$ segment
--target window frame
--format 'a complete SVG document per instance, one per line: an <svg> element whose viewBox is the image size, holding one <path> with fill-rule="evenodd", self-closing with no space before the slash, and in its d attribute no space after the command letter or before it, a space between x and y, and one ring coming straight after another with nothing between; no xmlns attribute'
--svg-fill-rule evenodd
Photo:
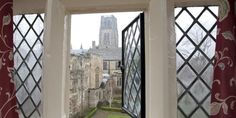
<svg viewBox="0 0 236 118"><path fill-rule="evenodd" d="M34 13L41 13L45 12L47 15L45 25L46 29L45 40L46 45L44 49L47 52L44 54L43 65L44 75L43 100L43 118L50 118L54 117L61 118L67 118L69 113L69 100L67 99L69 95L68 81L66 79L69 75L69 65L68 67L70 40L70 15L76 13L88 13L111 12L134 11L144 11L146 20L145 27L146 31L145 32L145 50L146 58L145 56L146 78L146 112L146 118L156 117L165 118L176 117L176 112L175 108L176 104L175 100L176 98L175 92L176 88L175 83L175 61L174 51L171 47L176 44L172 42L175 38L173 30L173 8L177 6L179 7L184 6L218 5L217 0L177 0L173 1L169 0L165 1L159 0L139 0L119 1L101 0L101 2L82 0L28 0L13 0L13 10L15 15L19 14ZM57 79L54 88L49 87ZM55 100L51 94L59 98ZM168 58L168 52L173 55ZM52 69L58 69L57 74ZM56 53L53 53L55 49L58 49ZM162 11L161 13L157 14L157 11ZM57 32L52 30L57 28ZM56 65L60 66L60 70ZM166 32L171 31L171 34ZM48 60L54 60L54 62Z"/></svg>
<svg viewBox="0 0 236 118"><path fill-rule="evenodd" d="M205 72L207 72L208 67L213 67L213 64L214 56L210 57L210 55L208 55L206 50L201 48L201 47L205 45L204 43L208 41L209 44L209 39L211 39L210 43L215 46L216 42L216 38L213 34L214 30L216 34L217 24L217 15L213 13L213 9L210 7L219 7L210 5L206 6L207 5L203 6L198 6L202 8L201 12L198 15L198 17L194 16L192 12L188 8L190 7L176 7L180 9L182 9L178 13L175 18L175 27L176 27L183 33L181 37L175 39L179 42L176 42L176 53L183 62L180 66L176 68L177 75L180 75L180 72L184 72L183 71L185 67L189 67L190 71L196 76L189 85L185 85L182 79L180 76L176 77L177 83L183 88L183 92L181 92L178 96L178 111L186 118L194 116L197 111L199 110L203 111L203 113L206 117L210 117L209 111L211 110L204 107L207 100L211 95L211 87L207 82L204 77L203 78ZM196 105L196 107L188 114L184 113L186 109L181 108L179 104L185 95L189 95L191 100L193 100ZM192 44L194 48L192 52L190 52L189 56L185 58L183 53L181 55L182 50L177 48L177 47L182 45L180 43L184 42L184 37L186 37L187 41L191 44ZM196 95L192 90L197 83L201 83L209 93L206 94L201 100L197 99ZM197 71L196 67L191 62L194 57L195 54L201 54L201 56L205 58L206 63L201 70ZM193 21L192 22L185 31L183 26L182 28L179 21L179 24L177 20L179 18L180 18L183 13L184 12L185 12L190 16ZM188 33L192 33L192 28L197 25L204 33L206 34L202 36L200 40L198 39L201 42L195 43L196 39L192 38L190 34ZM214 23L212 25L208 30L204 23L200 21L201 17L206 13L210 13L213 18L215 18L215 21L211 21ZM215 50L210 51L214 53ZM176 63L177 61L179 59L176 59ZM179 88L178 86L177 91Z"/></svg>

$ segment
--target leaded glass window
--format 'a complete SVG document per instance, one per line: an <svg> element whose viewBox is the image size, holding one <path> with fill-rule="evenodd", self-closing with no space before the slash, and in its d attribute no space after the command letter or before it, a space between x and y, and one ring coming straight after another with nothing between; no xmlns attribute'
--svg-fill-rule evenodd
<svg viewBox="0 0 236 118"><path fill-rule="evenodd" d="M211 87L213 75L213 61L215 49L216 33L217 28L216 25L218 13L218 7L214 6L207 6L203 7L191 7L175 8L175 19L176 41L176 51L177 77L178 99L178 118L208 118L209 116L210 109Z"/></svg>
<svg viewBox="0 0 236 118"><path fill-rule="evenodd" d="M16 85L16 96L18 101L17 101L19 108L19 114L20 118L40 118L42 113L41 94L42 71L42 60L43 44L44 14L29 14L25 15L17 15L13 17L13 26L14 34L13 38L14 46L13 50L14 52L14 70L15 68L14 78Z"/></svg>
<svg viewBox="0 0 236 118"><path fill-rule="evenodd" d="M123 104L122 102L123 109L127 111L132 117L136 118L140 118L145 117L145 76L144 74L145 70L144 61L145 63L144 56L144 14L142 13L129 24L122 32L122 65L124 65L124 69L122 66L123 80L122 79L123 88L123 93L122 91L123 97Z"/></svg>

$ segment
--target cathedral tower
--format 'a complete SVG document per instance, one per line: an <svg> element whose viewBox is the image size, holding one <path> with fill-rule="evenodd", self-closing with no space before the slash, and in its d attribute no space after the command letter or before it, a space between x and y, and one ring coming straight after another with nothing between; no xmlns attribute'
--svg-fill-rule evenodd
<svg viewBox="0 0 236 118"><path fill-rule="evenodd" d="M101 22L99 36L99 48L118 48L118 34L117 25L117 21L116 16L115 18L112 14L111 16L102 16L101 18Z"/></svg>

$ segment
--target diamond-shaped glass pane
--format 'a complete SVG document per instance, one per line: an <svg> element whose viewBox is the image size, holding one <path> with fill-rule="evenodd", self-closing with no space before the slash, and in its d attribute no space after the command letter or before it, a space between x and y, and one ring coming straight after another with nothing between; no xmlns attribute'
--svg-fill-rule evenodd
<svg viewBox="0 0 236 118"><path fill-rule="evenodd" d="M209 115L210 113L210 106L211 96L207 96L209 97L204 101L203 105L202 105L205 110Z"/></svg>
<svg viewBox="0 0 236 118"><path fill-rule="evenodd" d="M206 33L198 24L194 24L191 28L188 33L188 35L193 42L194 40L194 43L198 45L200 43L204 37L205 37Z"/></svg>
<svg viewBox="0 0 236 118"><path fill-rule="evenodd" d="M219 8L216 6L210 6L209 9L217 16L218 16Z"/></svg>
<svg viewBox="0 0 236 118"><path fill-rule="evenodd" d="M17 48L18 47L22 40L21 39L23 38L20 33L19 30L15 30L14 34L13 35L14 44Z"/></svg>
<svg viewBox="0 0 236 118"><path fill-rule="evenodd" d="M15 15L13 21L15 25L17 25L22 17L20 15L16 15L16 17Z"/></svg>
<svg viewBox="0 0 236 118"><path fill-rule="evenodd" d="M197 76L196 75L188 65L186 65L186 67L185 65L177 75L178 79L187 87L195 80Z"/></svg>
<svg viewBox="0 0 236 118"><path fill-rule="evenodd" d="M39 102L41 101L41 93L38 88L37 86L36 88L33 92L31 96L33 100L36 105L40 103Z"/></svg>
<svg viewBox="0 0 236 118"><path fill-rule="evenodd" d="M175 8L175 12L173 13L175 13L175 17L178 15L181 10L181 8Z"/></svg>
<svg viewBox="0 0 236 118"><path fill-rule="evenodd" d="M38 40L34 46L33 49L33 51L36 57L39 59L42 54L42 51L43 47L42 43Z"/></svg>
<svg viewBox="0 0 236 118"><path fill-rule="evenodd" d="M212 40L216 40L217 34L217 26L215 26L212 32L211 31L211 35L215 38Z"/></svg>
<svg viewBox="0 0 236 118"><path fill-rule="evenodd" d="M140 38L140 27L138 26L140 26L138 22L136 22L136 26L137 25L135 28L134 33L134 40L136 44Z"/></svg>
<svg viewBox="0 0 236 118"><path fill-rule="evenodd" d="M23 36L25 36L30 27L28 23L24 17L19 23L18 28L20 32L21 32Z"/></svg>
<svg viewBox="0 0 236 118"><path fill-rule="evenodd" d="M33 24L34 20L35 21L37 14L26 14L25 16L27 20L30 24Z"/></svg>
<svg viewBox="0 0 236 118"><path fill-rule="evenodd" d="M177 90L178 96L181 96L184 92L185 90L183 86L178 82L177 83Z"/></svg>
<svg viewBox="0 0 236 118"><path fill-rule="evenodd" d="M182 99L178 102L179 107L182 109L187 116L191 114L190 113L194 111L194 110L197 106L196 102L194 101L192 97L188 94L185 94Z"/></svg>
<svg viewBox="0 0 236 118"><path fill-rule="evenodd" d="M27 37L25 37L29 45L32 47L33 45L36 41L38 37L36 35L33 30L30 30L28 34L25 36Z"/></svg>
<svg viewBox="0 0 236 118"><path fill-rule="evenodd" d="M177 70L183 65L184 61L182 58L181 56L180 58L180 55L176 53L176 68Z"/></svg>
<svg viewBox="0 0 236 118"><path fill-rule="evenodd" d="M176 26L175 25L176 38L176 43L179 42L179 41L183 35L183 32Z"/></svg>
<svg viewBox="0 0 236 118"><path fill-rule="evenodd" d="M190 91L194 97L198 100L199 103L205 98L210 91L200 80L197 80L193 85L190 90Z"/></svg>
<svg viewBox="0 0 236 118"><path fill-rule="evenodd" d="M38 35L43 31L44 26L43 25L43 21L38 17L34 23L33 26L34 31L35 30Z"/></svg>
<svg viewBox="0 0 236 118"><path fill-rule="evenodd" d="M188 11L196 18L200 15L201 12L203 11L204 7L187 7Z"/></svg>
<svg viewBox="0 0 236 118"><path fill-rule="evenodd" d="M36 111L32 114L31 118L40 118L40 116L38 112Z"/></svg>
<svg viewBox="0 0 236 118"><path fill-rule="evenodd" d="M19 76L23 82L25 79L26 79L29 74L30 71L28 69L25 63L23 63L17 72L19 75Z"/></svg>
<svg viewBox="0 0 236 118"><path fill-rule="evenodd" d="M141 81L140 75L137 73L135 73L134 79L135 87L138 89L140 87Z"/></svg>
<svg viewBox="0 0 236 118"><path fill-rule="evenodd" d="M23 61L21 57L18 52L15 52L14 57L14 66L17 70L18 69L22 62Z"/></svg>
<svg viewBox="0 0 236 118"><path fill-rule="evenodd" d="M135 51L135 53L133 59L135 66L137 69L137 70L141 70L141 66L140 68L141 64L141 62L140 55L138 51ZM137 50L138 50L138 49L137 48Z"/></svg>
<svg viewBox="0 0 236 118"><path fill-rule="evenodd" d="M185 31L188 29L193 22L193 18L185 11L183 11L180 16L176 19L176 23Z"/></svg>
<svg viewBox="0 0 236 118"><path fill-rule="evenodd" d="M26 80L24 84L27 89L28 92L31 93L36 84L35 83L31 75L26 79Z"/></svg>
<svg viewBox="0 0 236 118"><path fill-rule="evenodd" d="M14 78L16 89L16 90L20 89L18 88L21 87L22 83L19 76L16 74L14 74Z"/></svg>
<svg viewBox="0 0 236 118"><path fill-rule="evenodd" d="M141 41L144 39L141 39L141 27L140 23L141 21L138 17L124 32L123 30L123 34L122 34L124 38L123 40L124 44L124 48L123 46L125 52L123 53L124 57L123 64L124 62L125 68L124 72L125 78L124 77L123 103L123 107L131 113L132 113L132 115L138 117L136 118L140 118L141 116L141 99L140 101L141 95L141 82L143 73L141 70L141 61L142 63L141 56L142 56L141 51Z"/></svg>
<svg viewBox="0 0 236 118"><path fill-rule="evenodd" d="M205 11L204 12L199 19L199 22L208 30L210 30L215 23L216 23L217 19L207 10ZM207 21L206 19L207 17Z"/></svg>
<svg viewBox="0 0 236 118"><path fill-rule="evenodd" d="M180 118L185 118L185 117L178 108L177 117Z"/></svg>
<svg viewBox="0 0 236 118"><path fill-rule="evenodd" d="M177 80L178 98L178 118L208 118L209 114L210 106L210 90L212 82L213 76L213 59L215 52L215 43L217 31L216 24L215 26L218 13L218 7L214 6L210 7L206 6L204 7L190 7L176 8L176 10L180 14L175 15L176 19L176 45L177 49L176 58ZM191 19L195 19L193 23ZM177 30L183 29L183 31L179 31ZM181 18L182 20L178 19Z"/></svg>
<svg viewBox="0 0 236 118"><path fill-rule="evenodd" d="M137 95L137 91L138 92L135 87L133 83L133 85L131 89L131 94L133 99L135 99Z"/></svg>
<svg viewBox="0 0 236 118"><path fill-rule="evenodd" d="M30 48L25 41L23 41L18 49L21 55L24 59L28 58L26 57L30 50Z"/></svg>
<svg viewBox="0 0 236 118"><path fill-rule="evenodd" d="M22 110L24 113L26 117L30 117L30 114L33 113L33 112L35 108L35 107L32 102L31 99L27 99L27 100L22 106Z"/></svg>
<svg viewBox="0 0 236 118"><path fill-rule="evenodd" d="M195 47L190 41L187 37L184 37L182 41L181 41L177 47L177 49L186 60L194 50L195 48Z"/></svg>
<svg viewBox="0 0 236 118"><path fill-rule="evenodd" d="M39 105L41 101L41 89L41 85L40 81L42 77L42 58L41 60L42 51L43 43L42 45L43 35L38 34L42 34L43 28L43 17L41 17L45 15L35 14L30 14L28 15L18 15L13 17L14 25L15 25L14 30L14 35L13 39L14 47L14 65L15 73L14 77L17 89L16 96L18 100L19 112L19 117L22 118L40 118L41 114L39 107L42 105Z"/></svg>
<svg viewBox="0 0 236 118"><path fill-rule="evenodd" d="M191 65L194 69L196 71L199 73L201 72L203 68L207 65L208 61L204 55L199 51L195 52L195 53L190 60L190 63Z"/></svg>
<svg viewBox="0 0 236 118"><path fill-rule="evenodd" d="M44 38L43 39L44 33L43 31L40 36L41 42L43 42Z"/></svg>
<svg viewBox="0 0 236 118"><path fill-rule="evenodd" d="M211 37L207 37L205 41L204 41L200 47L203 52L209 57L207 58L211 58L210 59L214 57L215 51L215 42Z"/></svg>
<svg viewBox="0 0 236 118"><path fill-rule="evenodd" d="M129 105L128 109L129 111L133 111L134 105L134 101L131 95L129 98Z"/></svg>
<svg viewBox="0 0 236 118"><path fill-rule="evenodd" d="M207 83L209 87L211 87L213 79L213 65L209 65L211 66L208 66L201 76L203 80Z"/></svg>
<svg viewBox="0 0 236 118"><path fill-rule="evenodd" d="M17 91L16 96L20 105L21 104L24 102L28 95L28 93L27 93L25 88L23 87L25 86L21 86L21 88Z"/></svg>
<svg viewBox="0 0 236 118"><path fill-rule="evenodd" d="M140 102L141 104L140 98L137 98L135 102L135 107L136 115L140 115L138 114L141 109L141 105Z"/></svg>
<svg viewBox="0 0 236 118"><path fill-rule="evenodd" d="M24 61L26 61L26 63L30 69L31 70L32 70L37 60L34 55L33 52L31 52L28 54L28 58Z"/></svg>
<svg viewBox="0 0 236 118"><path fill-rule="evenodd" d="M192 118L208 118L208 116L200 109L199 109L193 114Z"/></svg>

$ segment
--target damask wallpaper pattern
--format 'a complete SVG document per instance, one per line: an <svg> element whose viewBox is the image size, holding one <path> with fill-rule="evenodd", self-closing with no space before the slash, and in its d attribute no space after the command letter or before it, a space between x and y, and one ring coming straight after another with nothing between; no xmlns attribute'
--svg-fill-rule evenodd
<svg viewBox="0 0 236 118"><path fill-rule="evenodd" d="M221 4L220 7L218 26L217 38L216 47L215 61L214 70L214 76L212 92L211 111L211 118L235 118L236 116L236 1L234 0L219 0Z"/></svg>
<svg viewBox="0 0 236 118"><path fill-rule="evenodd" d="M12 6L12 0L1 0L0 3L0 51L0 118L18 118L18 114L16 110L17 109L15 92L15 88L14 83L12 78L13 64L13 24L12 17L13 13Z"/></svg>

